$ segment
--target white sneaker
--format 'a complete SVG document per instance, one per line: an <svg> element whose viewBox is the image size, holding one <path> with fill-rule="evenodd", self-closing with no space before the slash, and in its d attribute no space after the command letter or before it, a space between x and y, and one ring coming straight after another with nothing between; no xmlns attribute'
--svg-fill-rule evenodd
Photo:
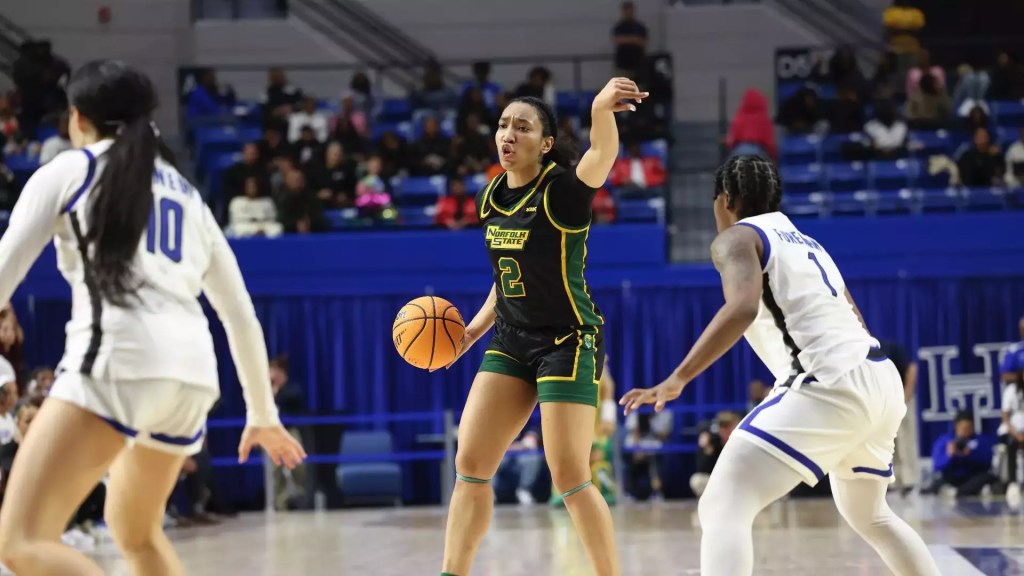
<svg viewBox="0 0 1024 576"><path fill-rule="evenodd" d="M980 492L980 498L986 500L991 500L993 492L992 491L991 485L984 485Z"/></svg>
<svg viewBox="0 0 1024 576"><path fill-rule="evenodd" d="M524 488L516 488L516 494L517 498L520 504L526 505L530 505L535 503L535 499L530 491Z"/></svg>
<svg viewBox="0 0 1024 576"><path fill-rule="evenodd" d="M944 485L940 488L939 493L940 497L947 500L955 500L957 496L957 490L955 487L948 485Z"/></svg>
<svg viewBox="0 0 1024 576"><path fill-rule="evenodd" d="M1011 482L1007 487L1005 496L1007 501L1012 504L1020 503L1021 499L1021 488L1019 483L1015 482Z"/></svg>

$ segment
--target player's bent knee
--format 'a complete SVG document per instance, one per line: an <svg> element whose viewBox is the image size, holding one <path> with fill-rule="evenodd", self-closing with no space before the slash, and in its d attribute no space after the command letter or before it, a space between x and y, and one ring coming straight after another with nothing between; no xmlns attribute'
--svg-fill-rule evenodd
<svg viewBox="0 0 1024 576"><path fill-rule="evenodd" d="M574 489L591 480L592 472L587 462L586 465L549 465L553 484L560 493L565 493Z"/></svg>
<svg viewBox="0 0 1024 576"><path fill-rule="evenodd" d="M480 458L473 454L460 451L456 455L455 469L458 479L469 478L489 482L496 472L498 465L491 465L484 462L484 459Z"/></svg>

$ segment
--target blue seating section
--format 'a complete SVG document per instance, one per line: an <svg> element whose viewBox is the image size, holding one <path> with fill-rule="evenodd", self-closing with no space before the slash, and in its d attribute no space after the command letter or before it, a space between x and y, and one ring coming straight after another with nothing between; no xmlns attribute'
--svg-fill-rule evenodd
<svg viewBox="0 0 1024 576"><path fill-rule="evenodd" d="M336 481L345 504L400 504L402 488L402 469L398 463L385 461L393 451L391 434L386 431L346 431L342 436L339 455L344 456L366 458L366 462L347 463L339 464L336 470ZM374 461L374 457L379 457L381 461Z"/></svg>

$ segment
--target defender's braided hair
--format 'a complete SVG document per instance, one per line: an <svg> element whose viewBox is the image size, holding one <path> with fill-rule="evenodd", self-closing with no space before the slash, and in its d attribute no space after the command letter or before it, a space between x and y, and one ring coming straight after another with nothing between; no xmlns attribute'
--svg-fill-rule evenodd
<svg viewBox="0 0 1024 576"><path fill-rule="evenodd" d="M781 181L774 165L771 161L758 156L734 156L716 171L714 198L727 191L730 195L728 207L733 209L737 198L743 198L740 219L766 213L780 210L782 192Z"/></svg>

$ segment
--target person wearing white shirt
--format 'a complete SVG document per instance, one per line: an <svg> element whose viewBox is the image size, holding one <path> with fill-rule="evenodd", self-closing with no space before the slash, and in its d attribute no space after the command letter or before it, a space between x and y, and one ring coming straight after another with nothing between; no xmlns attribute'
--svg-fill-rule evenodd
<svg viewBox="0 0 1024 576"><path fill-rule="evenodd" d="M310 97L306 97L303 101L301 110L292 113L289 119L289 124L288 141L295 142L300 139L302 129L306 126L312 127L318 141L323 142L327 140L329 131L329 120L327 115L317 109L317 102L315 98Z"/></svg>
<svg viewBox="0 0 1024 576"><path fill-rule="evenodd" d="M1005 156L1005 181L1007 186L1013 188L1021 186L1021 181L1024 176L1024 127L1021 130L1021 139L1012 144L1007 150Z"/></svg>
<svg viewBox="0 0 1024 576"><path fill-rule="evenodd" d="M1017 456L1024 444L1024 383L1019 378L1017 382L1009 384L1003 389L1001 409L1002 413L1001 440L1007 448L1007 498L1020 498L1020 482L1018 476Z"/></svg>
<svg viewBox="0 0 1024 576"><path fill-rule="evenodd" d="M277 210L272 198L261 194L259 178L250 177L245 180L245 195L233 198L229 206L229 219L228 236L239 238L260 235L270 237L277 237L283 232L283 228L277 217Z"/></svg>

